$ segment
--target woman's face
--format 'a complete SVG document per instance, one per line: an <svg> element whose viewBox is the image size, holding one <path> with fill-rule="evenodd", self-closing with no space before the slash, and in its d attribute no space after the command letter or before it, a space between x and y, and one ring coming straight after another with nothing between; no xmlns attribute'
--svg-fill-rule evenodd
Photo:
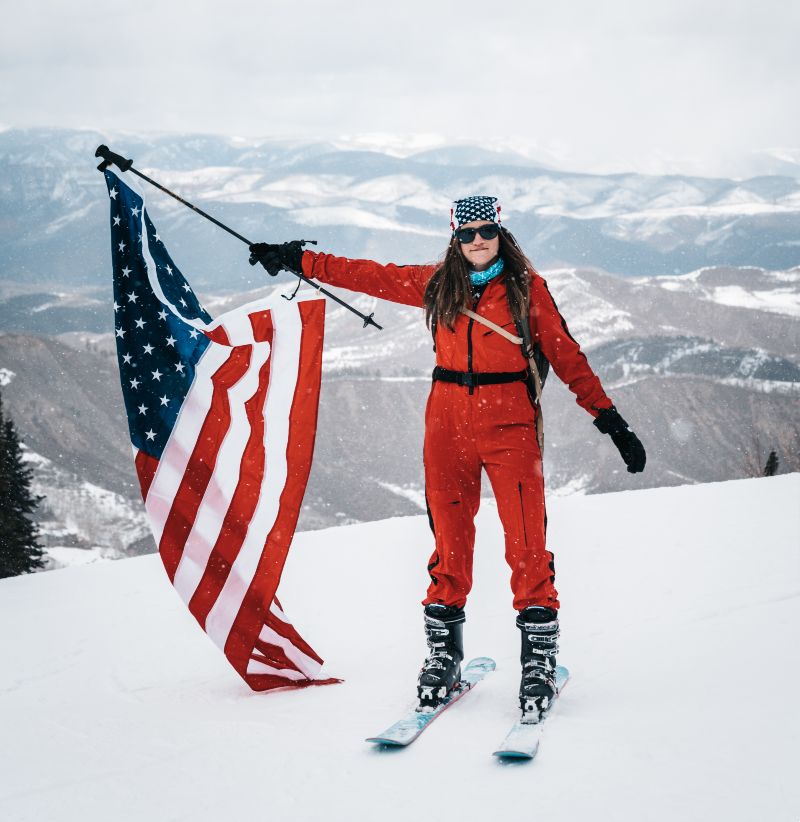
<svg viewBox="0 0 800 822"><path fill-rule="evenodd" d="M469 243L459 243L462 253L471 269L481 271L486 269L495 262L499 254L499 247L500 241L499 236L489 240L483 238L476 232L473 241ZM475 220L459 226L459 228L477 228L484 225L489 225L492 221L482 220Z"/></svg>

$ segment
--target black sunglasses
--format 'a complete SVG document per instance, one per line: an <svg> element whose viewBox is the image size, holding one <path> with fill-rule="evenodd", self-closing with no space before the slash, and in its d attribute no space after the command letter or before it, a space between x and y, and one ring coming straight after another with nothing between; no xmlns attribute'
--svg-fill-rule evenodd
<svg viewBox="0 0 800 822"><path fill-rule="evenodd" d="M460 228L455 231L455 236L461 244L468 244L473 242L477 233L482 238L486 240L491 240L497 237L501 227L495 223L491 223L475 228Z"/></svg>

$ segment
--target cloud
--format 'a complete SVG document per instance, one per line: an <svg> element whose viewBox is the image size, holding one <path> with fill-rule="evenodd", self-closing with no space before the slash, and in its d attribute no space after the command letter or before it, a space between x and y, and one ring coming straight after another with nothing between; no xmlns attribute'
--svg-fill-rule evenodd
<svg viewBox="0 0 800 822"><path fill-rule="evenodd" d="M0 99L5 121L17 125L94 126L101 129L168 130L331 137L346 132L434 133L477 140L528 139L582 167L645 166L653 158L673 157L676 163L704 164L712 173L724 157L733 158L770 145L792 145L798 132L798 55L795 40L800 10L795 4L678 0L657 6L624 0L560 4L509 2L496 6L470 0L449 4L409 0L403 3L245 2L98 3L79 0L64 4L53 1L16 5L1 36Z"/></svg>

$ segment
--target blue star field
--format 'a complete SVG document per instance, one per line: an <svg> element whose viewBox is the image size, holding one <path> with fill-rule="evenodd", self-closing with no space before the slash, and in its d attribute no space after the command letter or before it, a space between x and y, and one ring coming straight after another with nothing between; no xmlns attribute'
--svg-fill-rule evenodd
<svg viewBox="0 0 800 822"><path fill-rule="evenodd" d="M132 443L138 449L159 460L175 423L181 406L193 381L197 364L210 342L203 332L184 320L196 320L206 325L212 320L171 258L146 211L142 197L125 184L112 172L106 170L105 175L110 200L114 306L116 344L122 388ZM148 247L156 268L158 283L166 299L180 314L160 300L150 283L142 243L143 226L149 241Z"/></svg>

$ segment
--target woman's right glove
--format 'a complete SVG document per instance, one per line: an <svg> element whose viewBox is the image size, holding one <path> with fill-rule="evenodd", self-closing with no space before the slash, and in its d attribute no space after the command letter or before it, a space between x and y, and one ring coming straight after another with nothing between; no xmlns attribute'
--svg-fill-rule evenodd
<svg viewBox="0 0 800 822"><path fill-rule="evenodd" d="M249 261L251 265L261 264L271 276L276 276L282 270L288 270L295 273L302 273L303 241L292 241L280 244L260 243L255 243L249 246L250 254Z"/></svg>
<svg viewBox="0 0 800 822"><path fill-rule="evenodd" d="M610 408L601 410L593 423L602 433L609 434L613 442L618 449L627 467L628 472L633 473L642 472L645 466L646 458L645 449L637 436L628 426L613 404Z"/></svg>

